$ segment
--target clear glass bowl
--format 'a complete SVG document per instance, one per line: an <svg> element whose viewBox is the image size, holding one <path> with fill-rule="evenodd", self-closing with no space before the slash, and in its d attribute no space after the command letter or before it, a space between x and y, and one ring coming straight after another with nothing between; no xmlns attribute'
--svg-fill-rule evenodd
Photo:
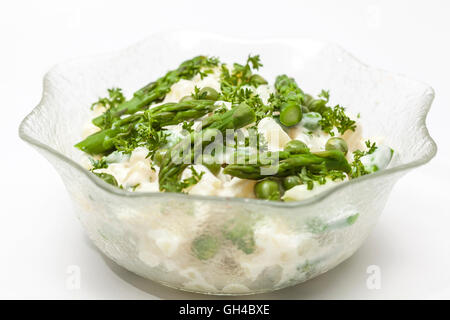
<svg viewBox="0 0 450 320"><path fill-rule="evenodd" d="M433 89L420 82L366 66L336 45L302 38L251 41L202 33L181 31L157 34L127 49L111 54L74 60L56 66L45 76L43 97L40 103L23 121L20 127L20 137L37 149L52 163L61 176L75 206L77 214L91 239L103 253L123 267L141 276L177 289L210 294L229 295L267 292L300 283L327 271L351 256L360 246L376 222L396 181L408 171L429 161L436 154L436 146L425 127L425 118L434 97ZM395 149L395 158L388 169L339 185L303 202L284 203L245 199L165 193L132 193L110 186L79 165L80 152L72 146L80 139L81 131L89 116L89 105L111 87L122 87L127 95L186 59L199 54L219 56L224 61L244 61L249 53L260 53L264 66L262 74L269 80L282 73L292 75L307 92L319 93L322 88L330 89L332 101L343 105L354 114L360 113L364 137L384 137L384 143ZM224 226L230 224L232 220L252 226L256 250L248 255L223 236ZM200 261L191 251L193 239L204 233L219 236L220 252L210 259Z"/></svg>

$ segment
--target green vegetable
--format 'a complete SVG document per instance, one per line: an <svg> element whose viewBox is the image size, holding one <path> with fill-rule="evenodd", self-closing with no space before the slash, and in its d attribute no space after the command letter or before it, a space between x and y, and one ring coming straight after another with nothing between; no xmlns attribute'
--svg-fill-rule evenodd
<svg viewBox="0 0 450 320"><path fill-rule="evenodd" d="M337 137L332 137L334 138L330 138L326 143L325 148L327 150L339 150L345 154L346 155L348 151L348 146L345 140L341 138Z"/></svg>
<svg viewBox="0 0 450 320"><path fill-rule="evenodd" d="M347 177L344 172L340 170L335 170L335 169L319 171L305 167L304 166L298 174L303 184L306 184L308 190L312 190L315 184L323 185L328 181L343 180Z"/></svg>
<svg viewBox="0 0 450 320"><path fill-rule="evenodd" d="M225 132L226 129L238 129L243 127L254 122L255 120L255 114L253 110L245 103L241 103L240 105L236 106L224 113L217 113L205 119L202 123L202 129L211 128L220 130L221 132Z"/></svg>
<svg viewBox="0 0 450 320"><path fill-rule="evenodd" d="M163 76L134 93L133 98L126 100L120 88L108 89L108 96L100 99L91 106L102 105L107 111L92 121L100 130L75 145L79 149L97 157L92 162L92 171L108 167L110 163L123 162L137 147L145 147L149 152L147 157L160 167L159 178L160 191L183 192L200 181L204 172L197 172L191 164L200 163L216 176L224 166L223 173L239 178L257 180L254 193L259 199L280 200L281 193L303 183L309 190L318 184L323 184L330 180L345 179L347 175L353 178L382 169L389 163L393 151L389 148L382 148L375 152L377 147L369 142L367 151L354 151L353 162L350 166L345 157L349 148L342 138L334 137L328 140L325 146L326 151L312 153L306 144L298 140L290 140L281 152L269 152L263 136L257 135L258 146L254 148L248 136L241 142L234 136L234 159L245 162L215 163L213 155L202 155L203 149L212 143L217 143L216 138L219 133L223 135L227 129L252 128L263 118L272 117L285 129L298 124L311 132L319 129L333 136L356 128L356 123L347 116L342 106L329 107L329 92L324 90L316 97L304 93L294 79L284 74L276 77L273 92L267 101L254 89L269 82L256 72L262 65L259 56L248 56L245 64L234 63L232 68L219 63L218 59L198 56L184 62L176 69L168 72ZM195 88L191 94L184 97L177 103L152 104L161 102L175 83L182 79L191 79L198 74L202 78L214 72L215 66L220 68L220 92L211 87ZM223 233L244 252L252 252L250 237L237 237L247 224L240 223ZM117 182L112 175L94 173L109 183L117 186ZM166 126L180 124L184 130L182 134L171 131ZM212 242L206 238L199 238L196 248ZM181 178L183 171L189 168L192 173L186 180ZM228 105L214 105L219 99L231 103L230 111ZM207 258L209 254L198 253L193 245L196 256ZM140 185L136 185L127 189L134 190ZM201 121L201 127L194 122Z"/></svg>
<svg viewBox="0 0 450 320"><path fill-rule="evenodd" d="M114 176L111 175L107 173L99 173L93 172L94 174L103 180L107 183L112 185L114 186L118 186L118 183Z"/></svg>
<svg viewBox="0 0 450 320"><path fill-rule="evenodd" d="M383 145L380 145L373 153L365 155L360 158L361 163L363 164L366 172L371 173L384 169L387 167L391 160L394 152L393 149Z"/></svg>
<svg viewBox="0 0 450 320"><path fill-rule="evenodd" d="M302 90L298 86L296 82L293 78L290 78L286 75L281 75L276 77L275 84L275 89L278 95L279 95L288 101L303 102L304 94Z"/></svg>
<svg viewBox="0 0 450 320"><path fill-rule="evenodd" d="M364 165L361 161L361 158L368 155L373 154L377 148L376 143L371 143L369 139L365 144L368 150L365 151L357 150L353 152L353 161L351 165L351 175L350 173L351 178L356 178L370 173L371 172L367 171Z"/></svg>
<svg viewBox="0 0 450 320"><path fill-rule="evenodd" d="M173 186L174 190L180 190L176 192L182 192L186 189L193 186L198 183L201 179L204 173L203 171L199 173L195 170L194 166L188 166L191 171L191 176L187 178L182 180L180 179L175 182Z"/></svg>
<svg viewBox="0 0 450 320"><path fill-rule="evenodd" d="M322 233L328 230L328 224L320 218L316 217L313 218L309 219L306 223L306 227L309 232L316 234Z"/></svg>
<svg viewBox="0 0 450 320"><path fill-rule="evenodd" d="M359 213L355 213L344 217L332 220L326 222L322 219L318 217L311 218L307 221L306 226L309 232L316 234L319 234L328 231L336 230L337 229L350 226L354 224L357 220L359 216Z"/></svg>
<svg viewBox="0 0 450 320"><path fill-rule="evenodd" d="M270 102L272 105L274 110L280 110L280 122L284 125L288 126L292 126L300 122L302 118L302 107L304 96L303 92L298 86L293 78L290 78L286 75L281 75L276 78L275 85L276 94L271 97Z"/></svg>
<svg viewBox="0 0 450 320"><path fill-rule="evenodd" d="M220 163L216 163L216 159L210 155L206 154L205 154L203 155L202 156L202 164L209 169L209 170L213 175L217 175L220 171L221 167L221 164Z"/></svg>
<svg viewBox="0 0 450 320"><path fill-rule="evenodd" d="M117 120L121 115L128 114L132 114L140 110L147 108L152 103L161 101L170 90L170 87L181 79L190 79L201 72L203 68L209 68L217 66L219 62L216 58L208 58L204 56L198 56L190 60L183 62L176 70L170 71L164 76L155 81L150 83L134 93L133 98L129 100L113 106L104 114L94 119L93 124L103 129L110 128L115 120Z"/></svg>
<svg viewBox="0 0 450 320"><path fill-rule="evenodd" d="M191 248L193 253L198 259L202 260L206 260L210 259L216 255L220 248L220 241L215 237L211 235L206 234L198 237L193 240Z"/></svg>
<svg viewBox="0 0 450 320"><path fill-rule="evenodd" d="M344 154L340 151L336 150L329 150L331 151L326 151L309 154L291 154L285 151L271 154L269 153L263 158L271 159L275 168L272 172L271 176L282 177L293 175L300 172L304 168L317 172L334 170L348 172L351 170L350 166L347 161ZM269 167L260 161L255 164L231 164L225 167L223 172L226 174L244 179L260 180L268 176L263 174L261 169ZM277 158L279 159L277 164Z"/></svg>
<svg viewBox="0 0 450 320"><path fill-rule="evenodd" d="M310 153L310 151L306 144L303 142L299 140L290 140L284 147L284 151L286 151L292 154L305 154Z"/></svg>
<svg viewBox="0 0 450 320"><path fill-rule="evenodd" d="M183 97L179 100L179 102L183 102L188 101L195 100L193 96L192 95L188 95Z"/></svg>
<svg viewBox="0 0 450 320"><path fill-rule="evenodd" d="M340 134L344 134L348 130L354 131L356 127L356 123L347 116L343 107L337 105L333 107L326 106L329 101L329 92L323 90L319 95L318 99L314 99L311 95L306 95L303 104L305 106L309 109L310 113L314 112L315 114L309 116L311 121L312 122L305 121L304 126L312 131L318 129L317 124L321 127L323 131L333 136L334 136L333 128L335 128ZM319 119L317 113L322 117ZM313 122L313 118L316 118Z"/></svg>
<svg viewBox="0 0 450 320"><path fill-rule="evenodd" d="M221 86L221 91L220 100L231 102L233 105L236 104L245 103L254 110L256 117L256 121L258 121L265 117L273 115L274 107L270 104L265 104L259 96L250 87L257 87L268 82L260 76L252 72L259 69L262 65L259 56L255 55L256 56L249 56L245 65L235 63L231 72L224 63L221 67L221 78L220 82Z"/></svg>
<svg viewBox="0 0 450 320"><path fill-rule="evenodd" d="M279 183L273 180L266 179L256 183L254 187L254 192L255 194L258 199L273 200L280 200L281 196L280 187Z"/></svg>
<svg viewBox="0 0 450 320"><path fill-rule="evenodd" d="M249 54L245 65L243 65L236 63L233 64L233 69L231 73L224 63L221 67L222 71L221 76L221 87L222 95L225 101L233 101L229 97L237 93L235 92L244 86L248 85L257 87L261 81L262 77L254 75L252 69L257 70L262 66L259 55L251 56Z"/></svg>
<svg viewBox="0 0 450 320"><path fill-rule="evenodd" d="M242 216L230 220L224 225L223 230L223 234L225 239L229 240L240 250L247 254L250 254L254 252L256 248L254 237L254 232L253 228L254 224L254 220L250 217Z"/></svg>
<svg viewBox="0 0 450 320"><path fill-rule="evenodd" d="M304 106L309 109L309 107L314 100L315 100L312 95L308 94L304 94L303 105Z"/></svg>
<svg viewBox="0 0 450 320"><path fill-rule="evenodd" d="M300 177L295 175L291 176L288 176L283 178L283 186L285 190L288 190L298 185L302 184L302 181Z"/></svg>
<svg viewBox="0 0 450 320"><path fill-rule="evenodd" d="M268 84L267 80L266 80L261 76L257 74L253 74L250 78L250 83L251 83L255 86L263 85Z"/></svg>
<svg viewBox="0 0 450 320"><path fill-rule="evenodd" d="M322 115L322 119L318 122L322 128L322 130L328 133L333 136L334 135L333 128L336 128L340 134L344 134L348 130L354 131L356 127L356 123L347 116L344 111L344 108L338 105L332 108L326 107Z"/></svg>
<svg viewBox="0 0 450 320"><path fill-rule="evenodd" d="M286 103L281 107L280 115L279 119L282 124L289 127L295 125L301 121L302 117L302 110L300 105L293 101L290 101Z"/></svg>
<svg viewBox="0 0 450 320"><path fill-rule="evenodd" d="M144 145L158 134L155 130L160 130L160 128L169 125L174 125L189 120L201 117L217 108L211 100L193 100L176 103L169 103L157 106L141 114L134 114L122 119L118 119L113 123L111 128L102 130L91 135L74 146L89 154L101 154L112 150L121 144L128 143L136 147L136 142L142 141ZM146 145L151 149L155 149L150 145ZM156 147L160 147L159 143Z"/></svg>
<svg viewBox="0 0 450 320"><path fill-rule="evenodd" d="M119 151L115 151L109 154L109 155L102 158L108 165L112 163L119 163L125 161L126 161L129 159L129 155Z"/></svg>
<svg viewBox="0 0 450 320"><path fill-rule="evenodd" d="M169 150L165 148L161 148L157 150L156 150L154 154L153 159L155 163L157 166L161 166L162 163L165 155L166 155Z"/></svg>
<svg viewBox="0 0 450 320"><path fill-rule="evenodd" d="M91 105L91 109L95 108L94 107L94 106L99 105L103 106L108 109L115 108L125 101L126 100L122 92L122 89L118 88L114 88L110 89L107 89L109 97L107 98L99 98L99 100Z"/></svg>
<svg viewBox="0 0 450 320"><path fill-rule="evenodd" d="M159 172L159 186L161 191L179 192L183 191L178 182L183 171L187 167L189 163L194 163L194 157L196 148L190 148L190 152L185 157L181 163L174 163L172 156L177 155L183 152L190 143L191 147L195 141L201 141L199 147L205 148L218 133L224 133L226 129L239 129L255 121L255 113L249 106L243 103L224 113L217 113L205 119L202 123L202 131L192 133L182 141L175 145L165 156Z"/></svg>
<svg viewBox="0 0 450 320"><path fill-rule="evenodd" d="M105 158L105 157L100 158L102 159L97 160L90 157L89 156L89 160L91 164L92 168L90 169L91 171L97 169L107 168L108 166L108 164Z"/></svg>
<svg viewBox="0 0 450 320"><path fill-rule="evenodd" d="M328 107L326 106L329 100L329 92L324 90L321 90L323 91L319 94L318 99L314 99L311 95L307 95L307 96L304 100L304 105L312 112L318 113L322 115L322 114Z"/></svg>
<svg viewBox="0 0 450 320"><path fill-rule="evenodd" d="M348 217L347 216L346 223L349 225L353 225L357 220L359 216L359 213L355 213L357 214L352 215Z"/></svg>
<svg viewBox="0 0 450 320"><path fill-rule="evenodd" d="M312 101L307 106L310 111L315 113L322 114L328 107L326 106L327 102L326 100L320 99L316 99Z"/></svg>
<svg viewBox="0 0 450 320"><path fill-rule="evenodd" d="M302 117L301 125L305 128L311 131L314 131L320 128L320 121L322 120L322 116L319 113L315 112L308 112L303 114L303 119Z"/></svg>
<svg viewBox="0 0 450 320"><path fill-rule="evenodd" d="M208 100L212 100L216 101L219 97L219 93L214 89L210 87L203 87L199 92L199 96L201 99Z"/></svg>

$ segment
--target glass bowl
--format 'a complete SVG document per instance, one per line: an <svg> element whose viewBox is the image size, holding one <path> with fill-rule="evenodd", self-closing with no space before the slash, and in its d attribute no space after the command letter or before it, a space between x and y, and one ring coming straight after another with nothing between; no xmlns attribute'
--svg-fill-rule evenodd
<svg viewBox="0 0 450 320"><path fill-rule="evenodd" d="M304 38L252 40L225 37L206 33L177 31L157 34L131 47L115 53L73 60L56 66L45 75L42 101L20 124L20 137L34 147L50 161L61 176L74 204L77 214L90 238L103 253L118 264L141 276L177 289L208 294L231 295L267 292L303 282L331 269L352 255L361 245L376 222L396 181L408 171L429 161L435 154L437 149L426 128L425 119L434 97L433 89L418 81L366 66L336 45ZM330 89L332 103L342 104L353 114L361 113L360 119L365 137L380 137L396 151L389 169L340 184L305 201L284 203L247 199L165 193L134 193L112 187L79 165L81 154L73 145L80 140L83 125L88 121L90 104L112 87L121 87L128 96L136 89L156 78L186 59L199 54L218 56L224 61L244 61L249 53L260 54L264 65L262 75L270 79L284 72L296 78L300 86L308 92L319 93L321 89ZM193 244L206 236L215 236L218 253L210 257L194 255ZM241 236L237 241L229 233Z"/></svg>

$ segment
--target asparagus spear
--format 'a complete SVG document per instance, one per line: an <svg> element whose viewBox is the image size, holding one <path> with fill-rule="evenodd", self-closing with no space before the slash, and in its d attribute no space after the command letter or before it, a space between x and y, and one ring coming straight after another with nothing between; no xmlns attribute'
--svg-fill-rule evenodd
<svg viewBox="0 0 450 320"><path fill-rule="evenodd" d="M155 102L161 101L170 90L170 87L181 79L190 79L200 72L203 67L211 67L219 65L217 59L212 58L208 58L204 56L198 56L184 62L175 70L170 71L164 76L148 84L134 93L133 98L120 104L113 109L108 110L108 114L103 114L92 120L93 124L101 128L105 128L109 125L108 117L111 117L113 120L118 118L124 114L132 114L146 107Z"/></svg>
<svg viewBox="0 0 450 320"><path fill-rule="evenodd" d="M121 137L130 135L134 127L139 123L146 123L151 126L158 129L168 125L174 125L186 121L201 117L217 108L212 100L191 100L178 103L169 103L157 106L143 113L131 115L125 118L114 121L111 128L105 129L89 136L85 139L74 146L89 154L99 154L107 152L114 148L114 139L120 135Z"/></svg>
<svg viewBox="0 0 450 320"><path fill-rule="evenodd" d="M268 153L264 154L264 157L273 161L280 160L275 164L276 168L273 172L272 176L283 177L299 173L304 166L311 170L315 171L319 171L324 169L329 170L337 170L346 172L350 172L350 167L343 153L338 150L327 151L305 154L291 154L287 151L283 151L276 153ZM261 174L261 169L268 166L260 161L260 156L256 164L231 164L224 168L224 173L227 174L244 179L259 180L269 176Z"/></svg>
<svg viewBox="0 0 450 320"><path fill-rule="evenodd" d="M281 75L276 78L275 85L276 94L274 99L272 102L275 109L280 111L280 116L279 118L281 123L286 126L292 126L300 122L302 118L302 105L304 97L304 93L298 86L294 79L290 78L286 75Z"/></svg>
<svg viewBox="0 0 450 320"><path fill-rule="evenodd" d="M215 136L218 132L224 133L226 129L238 129L255 122L255 113L247 104L243 103L222 114L217 113L204 120L202 124L202 131L198 132L193 132L182 141L177 144L165 155L160 168L159 175L159 187L161 191L181 192L179 183L181 175L185 168L195 161L194 157L196 154L196 148L203 148L212 142L211 138ZM172 155L180 154L186 147L186 145L191 146L188 153L180 163L175 163Z"/></svg>

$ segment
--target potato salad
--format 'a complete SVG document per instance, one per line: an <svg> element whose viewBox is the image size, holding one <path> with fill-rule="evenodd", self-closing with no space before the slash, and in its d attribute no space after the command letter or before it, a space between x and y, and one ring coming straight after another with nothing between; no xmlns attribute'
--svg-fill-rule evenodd
<svg viewBox="0 0 450 320"><path fill-rule="evenodd" d="M305 200L339 184L387 168L394 151L378 139L364 140L359 116L350 116L341 105L331 105L329 92L324 90L315 95L304 92L293 77L282 73L270 82L258 73L262 66L259 56L249 56L245 63L223 63L217 58L197 56L140 89L127 99L119 88L108 89L108 95L92 104L90 118L83 130L83 140L75 145L83 152L81 160L86 169L103 181L128 192L163 192L233 198L237 197L261 199L258 204ZM321 273L330 265L348 256L347 248L336 247L353 235L355 223L366 223L362 214L352 206L339 208L331 217L325 212L302 212L297 216L270 214L224 205L219 206L197 199L186 199L181 208L168 199L155 200L137 210L123 210L113 217L126 230L121 237L132 236L133 250L137 255L131 262L144 265L143 270L169 277L165 282L178 281L183 289L192 291L229 294L265 291L269 288L281 288ZM117 235L117 229L99 228L100 242Z"/></svg>
<svg viewBox="0 0 450 320"><path fill-rule="evenodd" d="M393 154L393 149L363 138L358 118L349 116L341 105L330 106L329 92L324 90L316 95L305 93L292 76L281 74L270 82L257 73L262 67L260 57L250 55L244 64L227 64L214 57L198 56L184 62L178 67L140 89L128 100L119 88L109 89L107 96L92 104L91 118L83 130L83 140L74 146L85 152L82 161L86 168L99 178L112 185L133 192L175 192L196 195L254 198L270 201L300 201L311 197L339 183L381 170L388 166Z"/></svg>

